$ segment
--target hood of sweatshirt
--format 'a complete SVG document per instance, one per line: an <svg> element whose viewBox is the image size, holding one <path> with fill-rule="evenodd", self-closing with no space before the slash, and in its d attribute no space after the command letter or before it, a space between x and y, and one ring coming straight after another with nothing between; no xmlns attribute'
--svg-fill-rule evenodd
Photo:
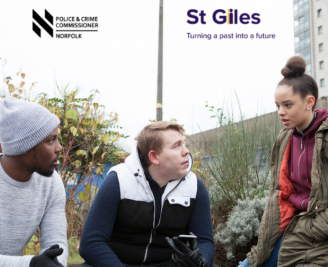
<svg viewBox="0 0 328 267"><path fill-rule="evenodd" d="M291 137L291 154L289 162L290 170L290 179L296 191L296 194L290 196L289 201L301 211L306 211L307 209L310 193L312 185L311 178L312 162L313 156L313 152L315 141L315 134L318 129L322 123L328 116L328 110L315 110L315 118L305 130L299 133L296 129L292 130L293 133Z"/></svg>

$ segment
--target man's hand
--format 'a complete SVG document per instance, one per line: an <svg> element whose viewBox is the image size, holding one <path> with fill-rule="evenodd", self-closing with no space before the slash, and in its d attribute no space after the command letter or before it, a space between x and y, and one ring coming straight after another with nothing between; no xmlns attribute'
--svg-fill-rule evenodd
<svg viewBox="0 0 328 267"><path fill-rule="evenodd" d="M177 238L178 237L173 237L172 239L166 236L166 240L173 250L175 254L172 254L172 260L177 267L207 267L207 265L206 261L201 255L198 248L197 247L197 241L198 240L194 239L190 242L190 247L189 247L184 243Z"/></svg>
<svg viewBox="0 0 328 267"><path fill-rule="evenodd" d="M53 246L43 252L41 255L33 257L30 263L30 267L64 267L58 261L56 257L62 254L63 253L63 249L58 247L60 246L58 245L53 245Z"/></svg>

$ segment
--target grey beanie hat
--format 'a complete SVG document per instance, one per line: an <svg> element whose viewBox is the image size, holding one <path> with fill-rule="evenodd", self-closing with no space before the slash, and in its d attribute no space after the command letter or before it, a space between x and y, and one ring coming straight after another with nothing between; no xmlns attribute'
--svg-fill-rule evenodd
<svg viewBox="0 0 328 267"><path fill-rule="evenodd" d="M36 103L29 102L10 97L5 97L0 103L0 141L3 153L7 155L13 156L22 154L34 147L51 134L54 129L60 124L60 120L57 117L44 107Z"/></svg>

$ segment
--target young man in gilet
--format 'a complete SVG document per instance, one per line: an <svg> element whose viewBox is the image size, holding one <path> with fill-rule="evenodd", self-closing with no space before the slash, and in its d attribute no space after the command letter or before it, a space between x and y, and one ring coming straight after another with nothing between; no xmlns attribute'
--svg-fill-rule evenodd
<svg viewBox="0 0 328 267"><path fill-rule="evenodd" d="M191 170L193 160L184 143L185 139L183 127L175 123L167 122L156 122L145 127L136 138L137 142L136 150L122 163L110 169L107 177L102 184L91 207L84 226L80 247L80 254L87 262L83 266L108 267L144 266L151 267L184 266L211 267L214 257L214 245L210 205L208 193L204 185ZM177 236L190 234L198 237L188 246Z"/></svg>

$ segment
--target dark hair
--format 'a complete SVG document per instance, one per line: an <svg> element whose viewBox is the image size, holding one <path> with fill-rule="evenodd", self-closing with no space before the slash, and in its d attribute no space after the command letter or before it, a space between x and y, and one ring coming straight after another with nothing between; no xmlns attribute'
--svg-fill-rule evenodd
<svg viewBox="0 0 328 267"><path fill-rule="evenodd" d="M305 74L306 64L305 60L299 56L292 56L287 62L285 67L281 70L281 74L285 77L279 82L278 86L284 85L291 86L294 93L299 93L303 99L310 94L314 96L315 100L315 104L312 108L313 111L318 97L318 87L316 81L309 75Z"/></svg>

